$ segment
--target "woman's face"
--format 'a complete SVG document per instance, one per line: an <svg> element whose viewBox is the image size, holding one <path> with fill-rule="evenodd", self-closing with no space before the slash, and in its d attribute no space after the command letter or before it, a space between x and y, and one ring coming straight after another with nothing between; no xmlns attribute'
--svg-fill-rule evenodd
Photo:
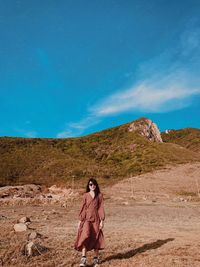
<svg viewBox="0 0 200 267"><path fill-rule="evenodd" d="M89 183L89 187L90 191L94 191L96 188L96 184L95 186L91 180Z"/></svg>

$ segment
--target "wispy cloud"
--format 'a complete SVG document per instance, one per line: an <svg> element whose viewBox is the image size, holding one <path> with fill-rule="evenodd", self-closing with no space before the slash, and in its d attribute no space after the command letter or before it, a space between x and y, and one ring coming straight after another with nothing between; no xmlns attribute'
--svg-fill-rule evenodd
<svg viewBox="0 0 200 267"><path fill-rule="evenodd" d="M94 115L89 115L89 116L83 119L78 122L74 122L68 123L65 125L65 129L57 134L58 139L59 138L70 137L78 136L85 132L84 131L92 126L93 126L99 123L100 122L100 118Z"/></svg>
<svg viewBox="0 0 200 267"><path fill-rule="evenodd" d="M155 112L157 113L166 112L186 107L191 104L192 99L197 95L200 95L200 63L199 59L200 53L200 29L198 28L191 31L187 30L182 34L180 43L173 51L166 51L162 54L148 62L143 63L138 71L138 76L140 76L140 80L135 84L129 88L125 88L102 100L97 104L90 108L90 111L97 116L107 116L128 111L147 112Z"/></svg>
<svg viewBox="0 0 200 267"><path fill-rule="evenodd" d="M16 127L14 129L15 133L16 132L22 137L24 137L33 138L38 136L38 133L37 132L33 130L27 130L22 128Z"/></svg>
<svg viewBox="0 0 200 267"><path fill-rule="evenodd" d="M88 128L98 123L105 117L125 112L136 112L149 113L147 112L161 113L184 108L190 105L195 97L200 95L200 28L194 27L194 25L189 25L187 29L181 34L179 44L173 49L164 51L163 53L147 62L142 63L138 69L136 82L128 88L123 88L119 91L113 93L100 101L89 108L87 118L75 123L70 123L66 126L65 130L57 135L59 137L75 136L80 135Z"/></svg>
<svg viewBox="0 0 200 267"><path fill-rule="evenodd" d="M158 81L148 81L148 80L140 82L139 84L121 92L112 95L97 105L91 108L91 112L92 112L98 116L107 116L128 111L147 112L153 112L160 113L183 108L190 105L192 98L196 95L200 95L200 87L191 87L189 84L187 87L187 82L184 83L184 76L171 80L171 75L162 78Z"/></svg>
<svg viewBox="0 0 200 267"><path fill-rule="evenodd" d="M28 132L24 132L24 136L27 137L32 138L37 137L37 132L35 131L26 131Z"/></svg>

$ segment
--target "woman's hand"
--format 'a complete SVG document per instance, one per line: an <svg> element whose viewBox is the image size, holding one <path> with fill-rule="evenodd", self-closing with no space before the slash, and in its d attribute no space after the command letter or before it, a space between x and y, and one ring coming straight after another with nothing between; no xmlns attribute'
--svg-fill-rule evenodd
<svg viewBox="0 0 200 267"><path fill-rule="evenodd" d="M78 232L81 222L82 221L79 221L77 226L77 230Z"/></svg>
<svg viewBox="0 0 200 267"><path fill-rule="evenodd" d="M104 221L102 219L100 222L100 229L102 230L104 226Z"/></svg>

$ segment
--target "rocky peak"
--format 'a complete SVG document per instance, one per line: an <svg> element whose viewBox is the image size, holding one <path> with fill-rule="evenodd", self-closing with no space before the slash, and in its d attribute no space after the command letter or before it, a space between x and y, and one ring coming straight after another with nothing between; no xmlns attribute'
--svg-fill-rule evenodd
<svg viewBox="0 0 200 267"><path fill-rule="evenodd" d="M161 136L160 132L156 124L154 123L149 119L145 118L142 118L130 123L128 130L129 132L136 131L143 136L145 136L148 140L158 142L163 142Z"/></svg>

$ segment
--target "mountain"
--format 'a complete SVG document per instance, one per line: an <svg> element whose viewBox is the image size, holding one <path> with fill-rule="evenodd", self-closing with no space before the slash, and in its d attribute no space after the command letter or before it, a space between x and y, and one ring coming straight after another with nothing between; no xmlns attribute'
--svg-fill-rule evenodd
<svg viewBox="0 0 200 267"><path fill-rule="evenodd" d="M73 138L34 138L0 137L0 185L17 185L31 183L43 185L61 184L65 184L69 186L73 183L85 183L85 180L92 176L97 177L100 182L104 184L111 183L123 178L151 171L170 164L177 164L198 161L200 161L200 154L187 147L180 146L178 142L172 142L177 138L167 139L165 134L161 136L157 126L151 120L142 117L141 119L119 126L91 134L83 137ZM188 145L190 140L187 138Z"/></svg>

